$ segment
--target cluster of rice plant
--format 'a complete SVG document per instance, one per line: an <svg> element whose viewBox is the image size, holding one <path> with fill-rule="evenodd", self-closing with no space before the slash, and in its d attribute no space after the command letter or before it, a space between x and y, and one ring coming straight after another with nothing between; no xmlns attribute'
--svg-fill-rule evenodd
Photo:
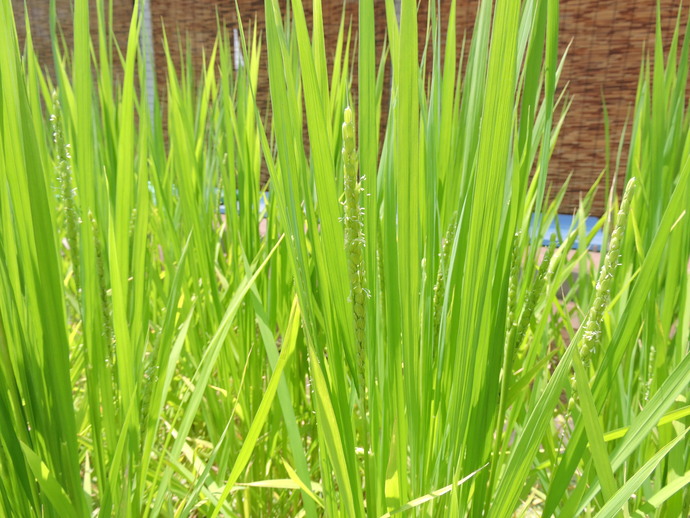
<svg viewBox="0 0 690 518"><path fill-rule="evenodd" d="M224 28L198 71L184 55L179 69L166 42L166 95L149 99L138 4L135 8L126 48L115 47L108 2L74 1L74 48L53 37L54 67L44 71L33 48L29 22L23 48L19 45L11 0L0 0L0 511L2 516L267 516L440 516L687 516L690 511L690 354L690 115L687 96L690 33L681 13L667 53L659 29L652 57L642 64L626 169L602 175L611 188L606 212L591 232L584 227L600 178L582 200L571 228L546 236L568 187L550 191L549 160L570 105L558 52L558 0L481 0L471 38L461 43L455 31L456 0L444 20L432 8L425 46L419 49L417 2L386 0L387 46L377 56L373 0L360 0L356 34L341 27L337 42L325 42L321 0L312 1L310 19L301 0L265 0L266 34L240 32L243 60L238 69ZM263 114L256 102L261 67L268 70L271 110ZM601 270L595 268L587 246L599 229L605 234ZM622 175L637 187L618 198L615 186Z"/></svg>

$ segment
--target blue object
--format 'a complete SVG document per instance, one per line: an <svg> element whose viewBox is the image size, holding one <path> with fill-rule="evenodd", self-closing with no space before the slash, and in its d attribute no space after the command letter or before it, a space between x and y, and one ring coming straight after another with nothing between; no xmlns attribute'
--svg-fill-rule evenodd
<svg viewBox="0 0 690 518"><path fill-rule="evenodd" d="M545 232L542 244L547 247L550 243L550 236L557 235L557 242L560 242L560 238L571 229L576 218L572 215L564 214L559 214L551 223ZM600 252L603 244L603 232L599 229L590 242L588 247L589 251ZM588 234L593 229L600 220L595 217L587 217L585 220L585 227ZM534 216L533 214L529 232L533 234L538 230L535 227ZM579 249L579 241L576 239L572 247L574 249Z"/></svg>

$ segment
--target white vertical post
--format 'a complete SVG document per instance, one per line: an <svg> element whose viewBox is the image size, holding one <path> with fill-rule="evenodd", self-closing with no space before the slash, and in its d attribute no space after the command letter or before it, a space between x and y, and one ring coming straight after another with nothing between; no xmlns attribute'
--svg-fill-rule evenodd
<svg viewBox="0 0 690 518"><path fill-rule="evenodd" d="M145 70L146 76L145 80L146 94L151 118L153 118L156 79L155 72L155 59L152 24L152 17L151 13L150 0L140 0L139 7L139 15L142 22L140 34L140 43L145 63Z"/></svg>
<svg viewBox="0 0 690 518"><path fill-rule="evenodd" d="M234 68L236 71L240 69L239 68L244 66L244 62L238 28L233 28L233 48Z"/></svg>

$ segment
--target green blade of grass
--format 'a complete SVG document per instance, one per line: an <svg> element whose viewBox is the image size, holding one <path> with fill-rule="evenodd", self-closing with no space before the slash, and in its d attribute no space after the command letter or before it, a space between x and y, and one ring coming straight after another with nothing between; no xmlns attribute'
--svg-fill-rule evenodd
<svg viewBox="0 0 690 518"><path fill-rule="evenodd" d="M662 448L645 463L643 467L634 474L617 492L612 498L608 500L595 516L595 518L612 518L616 516L631 496L647 479L673 447L685 438L690 428L686 428L682 433Z"/></svg>

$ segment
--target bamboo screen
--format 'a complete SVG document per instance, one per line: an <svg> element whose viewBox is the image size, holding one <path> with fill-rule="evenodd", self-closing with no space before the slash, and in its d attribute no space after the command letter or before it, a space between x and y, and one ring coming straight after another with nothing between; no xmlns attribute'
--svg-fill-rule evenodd
<svg viewBox="0 0 690 518"><path fill-rule="evenodd" d="M657 0L569 0L561 2L560 19L560 47L563 51L570 44L560 85L568 84L567 91L573 102L560 136L550 167L550 174L556 189L572 174L570 185L561 210L568 213L576 208L580 198L605 167L605 140L603 102L605 98L610 122L611 146L614 159L620 137L634 102L640 65L644 50L653 47ZM202 49L211 50L216 32L217 20L230 31L238 27L233 0L150 0L156 71L160 89L164 89L165 59L162 43L164 25L172 48L190 43L196 65L202 63ZM323 0L324 28L327 46L334 46L343 11L347 21L356 21L357 0ZM41 58L49 61L50 55L46 0L27 0L34 27L34 40ZM457 34L467 33L469 38L478 0L458 0ZM260 32L263 27L263 0L238 0L245 29L256 19ZM118 40L122 41L131 12L131 0L114 0L115 10L114 25ZM669 40L676 19L678 0L660 0L662 26ZM380 50L385 28L385 2L376 0L377 36ZM57 0L59 18L69 39L70 0ZM260 79L258 100L263 114L268 108L268 89L265 67ZM601 214L604 204L604 193L600 191L593 213ZM422 0L420 7L422 21L428 11L428 0ZM22 0L13 0L16 11L21 12ZM441 0L442 12L447 12L449 1ZM626 151L624 146L622 168L624 172ZM424 38L420 33L420 52Z"/></svg>
<svg viewBox="0 0 690 518"><path fill-rule="evenodd" d="M31 34L35 50L43 66L49 70L53 70L53 56L50 32L50 0L12 0L12 4L19 38L20 42L24 43L26 35L24 19L27 10L31 24ZM126 48L127 39L133 8L133 0L112 0L113 7L112 14L112 28L118 44L122 49ZM73 19L73 0L55 0L56 18L59 25L58 33L63 35L66 47L72 49ZM97 19L96 2L91 0L92 7L90 21L91 32L95 43L97 43Z"/></svg>

